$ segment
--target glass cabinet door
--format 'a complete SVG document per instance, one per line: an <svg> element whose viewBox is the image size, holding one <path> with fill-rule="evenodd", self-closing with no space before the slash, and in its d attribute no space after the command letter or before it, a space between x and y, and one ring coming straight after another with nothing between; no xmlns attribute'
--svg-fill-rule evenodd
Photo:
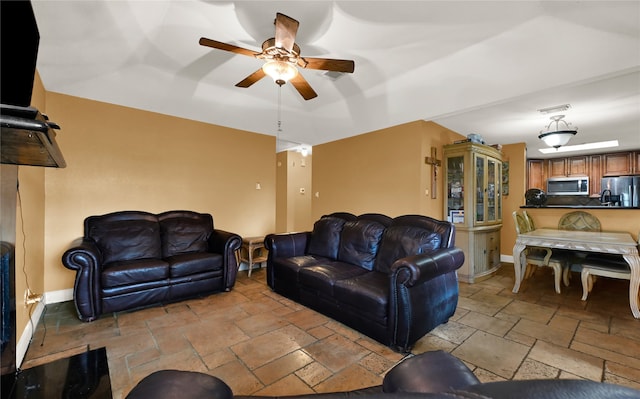
<svg viewBox="0 0 640 399"><path fill-rule="evenodd" d="M476 203L475 222L485 222L485 192L486 188L485 183L485 166L486 158L479 156L475 156L476 172L476 188L475 186L476 194Z"/></svg>
<svg viewBox="0 0 640 399"><path fill-rule="evenodd" d="M454 157L447 158L447 217L452 223L464 223L464 156L454 156Z"/></svg>
<svg viewBox="0 0 640 399"><path fill-rule="evenodd" d="M493 161L490 157L487 162L487 221L496 221L496 188L497 164L494 159Z"/></svg>
<svg viewBox="0 0 640 399"><path fill-rule="evenodd" d="M496 191L495 190L496 196L496 220L502 220L502 162L496 162L496 179L495 183Z"/></svg>

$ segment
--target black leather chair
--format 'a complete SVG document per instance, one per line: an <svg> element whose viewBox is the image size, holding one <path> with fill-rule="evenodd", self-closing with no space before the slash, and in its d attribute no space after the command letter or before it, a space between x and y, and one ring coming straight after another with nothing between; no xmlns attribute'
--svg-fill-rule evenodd
<svg viewBox="0 0 640 399"><path fill-rule="evenodd" d="M640 399L640 391L617 385L584 380L572 380L560 379L509 381L486 383L480 383L473 373L458 359L446 352L434 351L408 358L397 365L386 374L382 385L354 391L286 396L287 399L350 399L356 397L363 399L429 399L434 398L463 399L571 399L600 398L605 399ZM234 396L230 387L220 379L204 373L173 370L161 370L153 373L143 379L132 389L125 399L168 399L172 398L189 399L275 399L284 397L252 396Z"/></svg>

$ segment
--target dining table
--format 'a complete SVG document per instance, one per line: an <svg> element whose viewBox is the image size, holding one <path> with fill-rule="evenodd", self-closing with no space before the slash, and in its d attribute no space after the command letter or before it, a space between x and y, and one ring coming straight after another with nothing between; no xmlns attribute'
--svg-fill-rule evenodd
<svg viewBox="0 0 640 399"><path fill-rule="evenodd" d="M629 232L587 231L562 230L550 228L540 228L524 233L518 234L513 249L513 255L515 274L515 282L512 293L518 293L527 266L525 248L529 246L568 250L583 251L610 254L620 254L630 266L629 302L632 314L636 319L640 318L640 312L638 304L638 297L640 285L640 257L638 251L638 245Z"/></svg>

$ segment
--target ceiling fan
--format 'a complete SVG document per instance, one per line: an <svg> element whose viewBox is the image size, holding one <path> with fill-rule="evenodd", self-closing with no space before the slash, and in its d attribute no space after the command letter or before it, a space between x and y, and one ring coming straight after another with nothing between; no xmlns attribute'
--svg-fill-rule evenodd
<svg viewBox="0 0 640 399"><path fill-rule="evenodd" d="M267 75L273 78L280 87L289 81L306 101L315 98L317 94L302 75L298 71L296 67L337 72L353 73L355 65L353 60L348 60L317 58L304 58L300 56L300 47L295 43L295 39L299 25L299 21L278 12L275 19L275 37L265 40L262 45L262 51L258 52L233 45L202 37L199 41L201 45L257 58L266 61L262 67L235 85L246 88L250 86Z"/></svg>

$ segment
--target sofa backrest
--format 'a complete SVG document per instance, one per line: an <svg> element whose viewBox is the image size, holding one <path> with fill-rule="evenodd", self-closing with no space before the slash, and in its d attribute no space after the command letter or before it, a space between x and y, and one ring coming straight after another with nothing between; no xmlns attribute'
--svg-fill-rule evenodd
<svg viewBox="0 0 640 399"><path fill-rule="evenodd" d="M393 221L391 225L407 225L419 227L438 233L441 237L440 248L450 248L455 246L455 230L454 226L451 222L435 219L428 216L420 215L404 215L396 217Z"/></svg>
<svg viewBox="0 0 640 399"><path fill-rule="evenodd" d="M344 213L337 213L335 214L325 215L315 222L309 240L306 253L313 255L324 257L334 260L337 259L342 231L344 225L347 221L356 219L355 215Z"/></svg>
<svg viewBox="0 0 640 399"><path fill-rule="evenodd" d="M364 214L357 217L357 219L345 222L342 231L338 253L338 260L342 261L362 267L368 270L373 270L380 243L385 230L393 220L387 216L379 214Z"/></svg>
<svg viewBox="0 0 640 399"><path fill-rule="evenodd" d="M118 261L149 258L160 258L162 254L160 235L160 226L156 215L140 211L121 211L103 215L87 217L84 222L84 232L85 238L93 239L100 250L105 264Z"/></svg>
<svg viewBox="0 0 640 399"><path fill-rule="evenodd" d="M409 256L431 253L441 248L446 248L453 245L453 236L454 232L453 225L448 222L444 222L422 215L405 215L394 218L389 227L385 230L375 264L375 270L385 273L389 273L394 262L399 259Z"/></svg>
<svg viewBox="0 0 640 399"><path fill-rule="evenodd" d="M376 270L387 274L391 271L391 267L396 260L409 256L433 252L441 248L453 247L455 238L455 230L453 224L421 215L403 215L393 219L385 215L374 213L369 213L358 216L345 212L338 212L322 216L314 225L307 249L308 254L346 262L351 264L358 265L369 270Z"/></svg>
<svg viewBox="0 0 640 399"><path fill-rule="evenodd" d="M196 252L206 252L208 249L208 241L212 234L214 227L212 215L188 211L168 211L158 215L158 219L160 226L160 234L162 246L162 256L167 257L182 254Z"/></svg>

